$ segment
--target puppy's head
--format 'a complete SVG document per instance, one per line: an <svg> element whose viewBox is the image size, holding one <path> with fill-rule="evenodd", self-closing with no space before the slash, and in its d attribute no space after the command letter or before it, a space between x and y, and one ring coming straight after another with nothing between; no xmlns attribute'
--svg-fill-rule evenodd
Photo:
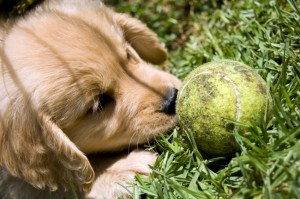
<svg viewBox="0 0 300 199"><path fill-rule="evenodd" d="M173 128L176 122L175 109L176 88L180 86L180 81L172 75L154 68L151 64L159 64L164 62L167 56L165 50L158 40L155 34L139 21L126 15L117 14L106 8L102 8L79 11L73 8L64 10L43 10L20 21L8 32L4 40L1 55L2 64L0 81L0 163L12 174L23 178L28 182L37 187L48 186L55 189L58 184L68 187L71 181L77 186L88 190L94 178L94 173L85 154L116 150L145 142L154 137L159 133L163 133Z"/></svg>

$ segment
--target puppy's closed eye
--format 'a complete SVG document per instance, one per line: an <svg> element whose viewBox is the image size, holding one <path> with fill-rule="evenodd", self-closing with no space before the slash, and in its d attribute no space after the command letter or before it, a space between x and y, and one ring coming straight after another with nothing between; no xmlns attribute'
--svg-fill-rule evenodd
<svg viewBox="0 0 300 199"><path fill-rule="evenodd" d="M99 95L98 95L93 104L91 108L90 106L90 110L89 108L87 114L94 113L98 113L104 110L108 104L112 103L114 102L114 98L108 94L107 93L103 93Z"/></svg>

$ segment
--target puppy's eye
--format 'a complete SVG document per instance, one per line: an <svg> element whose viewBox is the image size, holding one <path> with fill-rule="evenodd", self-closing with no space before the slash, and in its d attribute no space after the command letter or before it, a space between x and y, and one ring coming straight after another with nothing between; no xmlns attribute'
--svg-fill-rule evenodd
<svg viewBox="0 0 300 199"><path fill-rule="evenodd" d="M100 94L93 104L93 105L88 111L88 113L93 113L100 112L109 104L115 100L110 96L104 93L105 94Z"/></svg>
<svg viewBox="0 0 300 199"><path fill-rule="evenodd" d="M110 96L106 94L102 94L100 95L99 96L99 100L98 98L99 102L99 106L98 107L103 109L106 105L113 101L113 98Z"/></svg>

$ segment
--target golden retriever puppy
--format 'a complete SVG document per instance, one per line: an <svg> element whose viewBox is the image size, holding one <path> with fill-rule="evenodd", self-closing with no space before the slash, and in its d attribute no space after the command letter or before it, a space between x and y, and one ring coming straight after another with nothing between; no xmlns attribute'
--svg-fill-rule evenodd
<svg viewBox="0 0 300 199"><path fill-rule="evenodd" d="M148 165L154 163L156 155L150 152L136 150L128 154L113 156L108 152L131 148L152 139L160 133L168 132L176 125L175 100L180 81L172 75L157 69L151 65L164 63L167 57L166 49L159 43L156 35L141 22L126 15L117 13L106 7L99 0L48 0L23 17L7 21L2 19L0 23L0 191L0 198L8 199L49 198L73 198L72 186L80 198L106 198L129 197L130 193L122 186L133 180L136 173L149 175L150 171ZM97 155L90 154L101 153Z"/></svg>

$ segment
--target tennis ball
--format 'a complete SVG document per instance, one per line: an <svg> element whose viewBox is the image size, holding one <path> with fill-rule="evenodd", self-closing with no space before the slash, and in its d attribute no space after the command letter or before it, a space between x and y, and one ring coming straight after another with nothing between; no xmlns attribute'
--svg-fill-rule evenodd
<svg viewBox="0 0 300 199"><path fill-rule="evenodd" d="M239 148L233 135L233 130L236 128L242 135L247 129L241 126L235 126L232 122L228 122L228 120L243 122L248 123L255 122L256 118L264 116L266 105L266 82L258 75L254 69L240 62L228 60L221 60L208 63L201 66L192 71L184 80L182 86L179 90L176 103L176 113L178 117L179 124L183 129L191 131L195 133L195 139L198 145L199 149L213 155L224 155L236 152Z"/></svg>

